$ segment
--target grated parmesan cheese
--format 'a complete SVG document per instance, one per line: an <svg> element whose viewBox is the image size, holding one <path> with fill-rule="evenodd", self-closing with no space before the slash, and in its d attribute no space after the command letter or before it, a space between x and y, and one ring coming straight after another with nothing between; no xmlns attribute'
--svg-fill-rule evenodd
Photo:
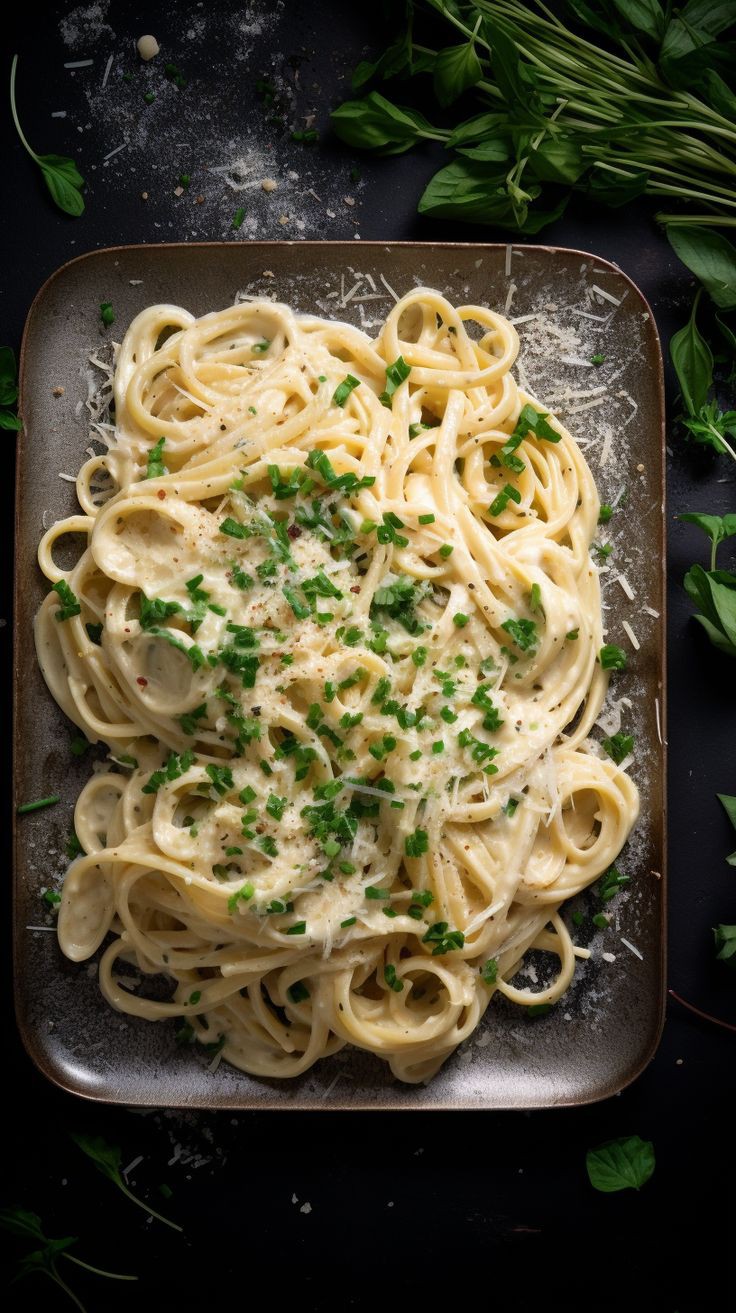
<svg viewBox="0 0 736 1313"><path fill-rule="evenodd" d="M629 941L621 936L620 942L626 947L638 958L643 961L644 959L642 953Z"/></svg>
<svg viewBox="0 0 736 1313"><path fill-rule="evenodd" d="M640 643L629 623L626 620L622 621L622 626L626 633L635 651L640 650Z"/></svg>
<svg viewBox="0 0 736 1313"><path fill-rule="evenodd" d="M625 575L621 574L617 576L617 580L625 594L629 600L634 600L635 596L635 592L629 583Z"/></svg>

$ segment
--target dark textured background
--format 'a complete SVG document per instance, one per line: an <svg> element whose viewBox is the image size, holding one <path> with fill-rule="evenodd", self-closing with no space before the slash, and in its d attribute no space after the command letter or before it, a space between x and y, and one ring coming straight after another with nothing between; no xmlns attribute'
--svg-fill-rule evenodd
<svg viewBox="0 0 736 1313"><path fill-rule="evenodd" d="M9 971L5 978L6 1037L4 1204L15 1202L41 1213L51 1235L78 1234L81 1258L140 1274L138 1286L99 1281L69 1267L67 1272L88 1309L205 1309L252 1298L261 1278L274 1278L273 1297L314 1310L396 1304L403 1297L465 1303L471 1282L480 1286L480 1308L495 1308L508 1288L516 1307L691 1310L709 1309L724 1286L733 1217L728 1198L733 1160L733 1037L671 1005L660 1051L642 1077L621 1096L595 1107L526 1115L140 1115L79 1102L50 1087L30 1066L13 1028ZM361 181L349 179L355 157L326 135L310 157L264 119L254 79L272 70L301 88L286 106L289 125L315 108L319 128L348 86L346 74L377 35L373 15L347 4L147 5L102 2L111 31L70 48L58 25L72 6L24 6L13 10L6 50L20 52L19 109L26 134L39 152L75 153L90 183L85 216L72 221L55 210L2 112L4 265L0 298L1 339L17 347L30 300L49 272L83 250L125 242L225 238L238 196L192 208L209 179L198 174L182 204L170 193L187 164L171 143L197 133L200 112L229 140L269 143L336 198L351 194L357 205L333 204L333 221L311 206L303 230L282 229L258 197L258 236L506 240L504 233L417 220L414 202L438 161L433 149L386 161L360 159ZM673 520L680 510L733 511L733 466L686 446L671 429L669 471L670 987L711 1013L735 1021L734 977L714 961L711 926L736 920L734 874L723 859L735 842L714 794L736 791L733 745L733 664L710 648L690 619L680 579L692 560L705 561L704 538ZM611 213L577 199L541 240L590 250L619 263L650 299L664 341L686 318L693 287L651 218L654 207L644 202ZM129 117L115 130L116 103L139 105L143 91L132 41L151 30L190 79L183 93L166 86L157 100L158 145L144 166L133 149L91 171L129 132ZM150 1222L99 1176L68 1139L70 1129L101 1134L122 1145L124 1163L145 1156L131 1178L154 1203L164 1181L174 1192L164 1209L185 1225L185 1238ZM629 1133L654 1140L657 1172L641 1194L599 1195L586 1182L584 1151L602 1140ZM83 74L63 69L65 60L95 57L90 75L99 84L109 53L116 54L114 78L129 68L133 84L111 83L103 113L85 101ZM9 529L0 586L2 689L9 724L11 610ZM36 1294L52 1309L66 1306L61 1293L36 1276L13 1293L14 1308ZM262 14L264 31L247 39L247 58L231 59L235 14L251 24ZM13 434L6 434L5 523L11 524ZM4 1272L10 1280L18 1248L13 1242Z"/></svg>

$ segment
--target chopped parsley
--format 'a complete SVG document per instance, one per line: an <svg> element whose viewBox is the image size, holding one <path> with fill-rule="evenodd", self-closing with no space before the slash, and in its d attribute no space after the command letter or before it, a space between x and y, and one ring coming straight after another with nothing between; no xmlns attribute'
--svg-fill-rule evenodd
<svg viewBox="0 0 736 1313"><path fill-rule="evenodd" d="M533 651L538 644L537 627L535 622L525 619L510 618L500 625L510 636L521 651Z"/></svg>
<svg viewBox="0 0 736 1313"><path fill-rule="evenodd" d="M163 457L163 452L165 444L165 437L161 436L149 452L147 458L147 466L146 479L162 477L168 473Z"/></svg>
<svg viewBox="0 0 736 1313"><path fill-rule="evenodd" d="M463 932L456 930L449 930L448 923L441 921L431 926L422 938L422 943L433 944L432 952L433 956L443 955L463 948L465 941Z"/></svg>
<svg viewBox="0 0 736 1313"><path fill-rule="evenodd" d="M534 437L556 443L561 440L561 435L554 430L546 421L548 412L540 413L531 404L526 404L521 411L514 430L513 437L526 438L531 431Z"/></svg>
<svg viewBox="0 0 736 1313"><path fill-rule="evenodd" d="M517 504L521 503L521 495L518 489L507 483L502 490L495 497L489 508L489 513L494 516L500 515L506 508L510 500Z"/></svg>
<svg viewBox="0 0 736 1313"><path fill-rule="evenodd" d="M404 987L404 982L397 977L396 970L392 964L387 964L384 968L384 980L391 990L398 993L403 991Z"/></svg>
<svg viewBox="0 0 736 1313"><path fill-rule="evenodd" d="M228 911L231 915L237 911L241 903L246 903L252 899L255 892L254 885L250 882L246 882L241 888L228 899Z"/></svg>
<svg viewBox="0 0 736 1313"><path fill-rule="evenodd" d="M429 847L428 840L428 834L426 830L419 828L405 838L405 852L406 856L413 858L419 857L427 852Z"/></svg>
<svg viewBox="0 0 736 1313"><path fill-rule="evenodd" d="M52 589L58 596L61 604L58 610L54 613L56 621L64 622L81 613L81 606L77 598L65 580L60 580L52 585Z"/></svg>
<svg viewBox="0 0 736 1313"><path fill-rule="evenodd" d="M601 667L607 670L627 670L627 657L625 652L619 647L613 644L606 644L600 650L599 656Z"/></svg>
<svg viewBox="0 0 736 1313"><path fill-rule="evenodd" d="M481 969L481 977L485 984L491 985L496 983L498 970L498 958L491 958L486 961Z"/></svg>
<svg viewBox="0 0 736 1313"><path fill-rule="evenodd" d="M333 404L338 406L343 407L354 389L360 385L360 380L348 373L344 380L339 384L334 393L332 398Z"/></svg>
<svg viewBox="0 0 736 1313"><path fill-rule="evenodd" d="M633 736L619 732L611 736L602 739L601 744L604 750L618 766L633 750L634 744L634 740Z"/></svg>
<svg viewBox="0 0 736 1313"><path fill-rule="evenodd" d="M411 372L411 366L406 363L401 355L394 362L386 367L386 390L380 394L379 399L382 405L391 408L393 395L402 382L408 378Z"/></svg>
<svg viewBox="0 0 736 1313"><path fill-rule="evenodd" d="M170 754L164 767L153 772L142 789L143 794L155 794L163 784L176 780L186 773L194 763L195 757L192 749L188 749L180 755L174 753Z"/></svg>

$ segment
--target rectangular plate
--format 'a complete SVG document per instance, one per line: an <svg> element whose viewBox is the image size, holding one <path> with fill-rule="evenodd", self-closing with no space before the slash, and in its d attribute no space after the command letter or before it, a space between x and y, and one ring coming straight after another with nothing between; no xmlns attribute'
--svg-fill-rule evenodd
<svg viewBox="0 0 736 1313"><path fill-rule="evenodd" d="M242 242L126 247L95 251L66 264L43 285L28 315L22 350L20 411L24 421L18 458L15 658L16 700L15 741L16 804L58 791L61 805L17 819L15 878L15 972L17 1013L26 1048L39 1068L61 1087L89 1098L134 1105L246 1108L533 1108L584 1103L612 1095L637 1076L656 1050L664 1013L664 860L665 810L664 711L664 431L661 353L653 317L641 293L617 267L585 253L539 246L342 242ZM631 674L615 677L615 694L632 698L623 723L636 734L635 778L641 793L641 819L620 862L632 885L607 906L611 928L594 936L592 959L579 964L571 990L550 1015L533 1021L500 999L493 1002L479 1028L427 1085L402 1086L378 1058L347 1048L293 1082L258 1081L223 1064L212 1074L203 1055L174 1046L174 1024L156 1025L111 1011L98 992L94 965L73 965L61 956L40 892L63 872L74 803L91 766L69 754L70 726L51 698L36 664L30 621L47 588L36 565L36 547L46 524L77 510L74 488L58 472L76 474L88 445L86 401L89 351L123 332L134 315L152 302L178 303L197 315L232 304L237 294L271 296L304 311L347 320L372 330L394 302L387 284L400 295L418 284L437 288L456 304L483 303L521 322L521 383L557 413L583 447L605 502L625 488L625 510L610 521L615 567L603 579L607 637L629 649ZM112 334L100 329L99 304L111 300L116 317ZM633 626L642 648L634 653L620 626L624 618ZM637 592L632 603L614 580L621 570ZM599 909L593 894L582 894L580 908ZM606 357L599 369L589 363L597 351Z"/></svg>

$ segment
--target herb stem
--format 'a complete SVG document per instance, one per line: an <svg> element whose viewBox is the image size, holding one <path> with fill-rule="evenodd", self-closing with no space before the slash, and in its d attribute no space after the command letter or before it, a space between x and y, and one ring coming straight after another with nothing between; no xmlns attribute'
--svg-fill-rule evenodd
<svg viewBox="0 0 736 1313"><path fill-rule="evenodd" d="M106 1278L124 1281L138 1281L137 1275L120 1274L101 1269L82 1260L76 1257L71 1253L64 1251L62 1256L79 1266L92 1273Z"/></svg>
<svg viewBox="0 0 736 1313"><path fill-rule="evenodd" d="M16 130L21 141L26 150L33 159L38 163L38 157L29 144L21 128L16 108L15 87L17 63L18 63L18 54L14 55L11 67L10 84L10 97L11 111Z"/></svg>
<svg viewBox="0 0 736 1313"><path fill-rule="evenodd" d="M162 1215L130 1191L121 1179L118 1183L120 1188L129 1199L153 1217L178 1232L183 1232L183 1227L175 1223Z"/></svg>
<svg viewBox="0 0 736 1313"><path fill-rule="evenodd" d="M43 1269L53 1282L59 1285L80 1311L80 1313L87 1313L86 1309L72 1289L68 1286L59 1273L54 1262L51 1262L50 1269Z"/></svg>
<svg viewBox="0 0 736 1313"><path fill-rule="evenodd" d="M702 1019L723 1028L736 1033L736 1025L732 1024L714 1016L700 1009L683 998L672 989L668 987L668 994L678 1003Z"/></svg>

